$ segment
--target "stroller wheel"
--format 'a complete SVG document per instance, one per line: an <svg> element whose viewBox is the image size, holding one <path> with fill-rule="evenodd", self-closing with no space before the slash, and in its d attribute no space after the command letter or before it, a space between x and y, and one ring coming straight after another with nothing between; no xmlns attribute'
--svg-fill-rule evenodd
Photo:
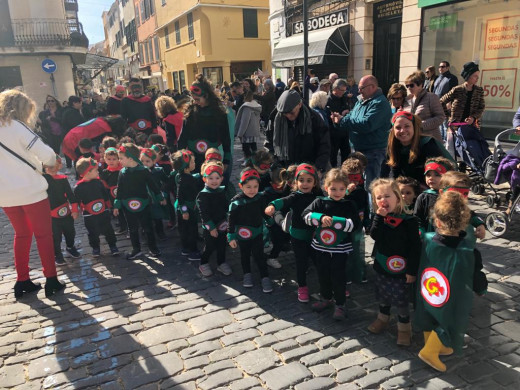
<svg viewBox="0 0 520 390"><path fill-rule="evenodd" d="M499 237L506 233L508 226L508 217L506 214L499 212L494 212L489 214L488 214L485 221L487 230L494 236Z"/></svg>
<svg viewBox="0 0 520 390"><path fill-rule="evenodd" d="M484 185L480 184L475 184L471 186L471 191L476 195L481 195L485 193L485 189Z"/></svg>
<svg viewBox="0 0 520 390"><path fill-rule="evenodd" d="M495 203L495 197L492 195L488 195L486 198L486 202L489 207L493 207Z"/></svg>

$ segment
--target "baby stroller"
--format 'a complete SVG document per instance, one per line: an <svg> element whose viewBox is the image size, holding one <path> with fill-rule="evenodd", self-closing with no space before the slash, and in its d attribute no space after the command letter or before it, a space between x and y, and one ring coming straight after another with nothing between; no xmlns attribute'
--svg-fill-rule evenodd
<svg viewBox="0 0 520 390"><path fill-rule="evenodd" d="M512 139L512 135L517 133L516 129L512 128L503 131L498 134L495 139L495 147L493 155L486 160L486 176L488 180L494 180L495 184L501 184L507 182L507 178L503 175L498 173L500 162L504 160L508 155L513 156L520 157L520 145L519 138ZM493 212L488 215L485 220L488 231L495 237L499 237L506 233L508 226L512 221L515 214L520 214L520 196L517 197L510 206L510 210L509 214L502 212ZM518 143L511 149L505 150L502 142L507 140L510 141L515 141ZM506 194L506 203L512 198L512 188Z"/></svg>
<svg viewBox="0 0 520 390"><path fill-rule="evenodd" d="M496 190L492 185L494 178L487 180L485 173L486 163L492 154L485 139L478 130L474 127L465 123L451 123L450 126L457 129L453 133L453 137L456 162L460 171L467 173L471 181L471 190L474 194L483 195L488 187L493 193L493 195L489 195L486 199L487 204L491 207L500 205L500 198ZM462 161L457 161L459 157Z"/></svg>

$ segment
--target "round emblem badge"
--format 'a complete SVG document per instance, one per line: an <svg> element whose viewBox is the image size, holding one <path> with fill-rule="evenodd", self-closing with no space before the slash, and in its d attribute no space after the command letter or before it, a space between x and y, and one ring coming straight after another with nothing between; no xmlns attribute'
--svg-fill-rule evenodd
<svg viewBox="0 0 520 390"><path fill-rule="evenodd" d="M69 208L67 206L63 206L65 207L60 208L57 213L59 217L64 217L68 215Z"/></svg>
<svg viewBox="0 0 520 390"><path fill-rule="evenodd" d="M129 208L134 211L138 210L142 205L142 202L138 200L130 200L128 203Z"/></svg>
<svg viewBox="0 0 520 390"><path fill-rule="evenodd" d="M406 264L406 260L403 258L399 256L392 256L387 259L387 265L388 269L392 272L400 272L405 268Z"/></svg>
<svg viewBox="0 0 520 390"><path fill-rule="evenodd" d="M112 196L114 197L112 198L116 198L117 196L117 187L112 187L110 191Z"/></svg>
<svg viewBox="0 0 520 390"><path fill-rule="evenodd" d="M196 150L200 153L205 153L208 148L208 144L204 141L201 140L196 143Z"/></svg>
<svg viewBox="0 0 520 390"><path fill-rule="evenodd" d="M252 237L252 232L250 229L243 227L238 230L238 234L241 238L246 239L248 239Z"/></svg>
<svg viewBox="0 0 520 390"><path fill-rule="evenodd" d="M95 214L96 213L100 212L103 208L103 206L104 206L102 202L96 202L96 203L92 205L92 210Z"/></svg>
<svg viewBox="0 0 520 390"><path fill-rule="evenodd" d="M342 229L342 227L343 227L341 223L337 222L338 223L335 223L333 227L338 230Z"/></svg>
<svg viewBox="0 0 520 390"><path fill-rule="evenodd" d="M138 121L137 125L139 129L145 129L146 127L146 122L143 120L139 120L141 121Z"/></svg>
<svg viewBox="0 0 520 390"><path fill-rule="evenodd" d="M335 243L337 238L336 234L333 230L327 229L325 229L320 232L320 238L323 243L327 245L331 245Z"/></svg>
<svg viewBox="0 0 520 390"><path fill-rule="evenodd" d="M228 228L228 222L226 221L222 222L217 228L217 230L222 231L226 231Z"/></svg>
<svg viewBox="0 0 520 390"><path fill-rule="evenodd" d="M421 295L431 306L438 307L442 307L449 300L450 294L450 287L449 282L443 273L435 268L426 268L421 275Z"/></svg>

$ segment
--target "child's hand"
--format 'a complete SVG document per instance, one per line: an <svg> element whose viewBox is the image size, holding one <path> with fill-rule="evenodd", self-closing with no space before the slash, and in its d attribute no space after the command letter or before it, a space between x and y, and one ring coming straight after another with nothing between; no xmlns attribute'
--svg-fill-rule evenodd
<svg viewBox="0 0 520 390"><path fill-rule="evenodd" d="M475 235L478 239L482 239L485 238L485 234L486 234L484 225L479 225L475 230Z"/></svg>
<svg viewBox="0 0 520 390"><path fill-rule="evenodd" d="M183 220L188 220L189 218L189 213L183 213L182 216Z"/></svg>
<svg viewBox="0 0 520 390"><path fill-rule="evenodd" d="M167 203L166 199L164 199L160 201L160 205L161 205L165 206Z"/></svg>
<svg viewBox="0 0 520 390"><path fill-rule="evenodd" d="M356 189L356 185L355 183L351 183L347 186L347 190L349 194L350 193Z"/></svg>
<svg viewBox="0 0 520 390"><path fill-rule="evenodd" d="M238 248L237 247L237 241L235 240L231 240L229 243L230 247L234 249Z"/></svg>
<svg viewBox="0 0 520 390"><path fill-rule="evenodd" d="M324 227L328 227L332 226L332 217L328 216L323 216L321 220L321 222Z"/></svg>
<svg viewBox="0 0 520 390"><path fill-rule="evenodd" d="M413 275L406 274L406 283L409 284L414 283L416 280L416 276L411 276Z"/></svg>
<svg viewBox="0 0 520 390"><path fill-rule="evenodd" d="M113 215L117 217L119 214L119 210L118 209L114 209L113 211Z"/></svg>
<svg viewBox="0 0 520 390"><path fill-rule="evenodd" d="M376 212L379 215L384 217L387 216L388 212L389 211L385 208L381 207L379 207Z"/></svg>
<svg viewBox="0 0 520 390"><path fill-rule="evenodd" d="M275 209L273 205L269 205L265 210L265 214L269 216L273 216L276 210Z"/></svg>
<svg viewBox="0 0 520 390"><path fill-rule="evenodd" d="M218 236L218 232L217 229L214 229L210 231L210 235L215 238L219 237Z"/></svg>
<svg viewBox="0 0 520 390"><path fill-rule="evenodd" d="M78 212L72 212L71 215L74 220L78 218L79 214Z"/></svg>

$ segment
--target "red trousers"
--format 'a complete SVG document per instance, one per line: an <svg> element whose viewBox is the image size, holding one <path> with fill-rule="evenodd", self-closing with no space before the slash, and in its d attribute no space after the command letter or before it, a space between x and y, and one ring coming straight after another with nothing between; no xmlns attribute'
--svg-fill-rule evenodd
<svg viewBox="0 0 520 390"><path fill-rule="evenodd" d="M17 281L24 281L29 279L29 257L32 238L34 234L45 277L53 277L57 275L54 256L55 256L53 244L52 225L50 211L50 204L48 198L36 203L20 206L6 207L2 208L8 217L15 231L14 240L14 248L15 266L17 273Z"/></svg>

